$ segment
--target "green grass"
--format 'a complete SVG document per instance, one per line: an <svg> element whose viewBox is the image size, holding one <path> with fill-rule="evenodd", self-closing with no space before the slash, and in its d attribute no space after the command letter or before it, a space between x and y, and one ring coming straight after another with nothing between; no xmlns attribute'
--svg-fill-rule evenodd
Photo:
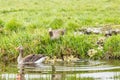
<svg viewBox="0 0 120 80"><path fill-rule="evenodd" d="M11 0L3 1L5 0L0 0L0 29L3 31L0 31L0 56L3 61L4 56L7 55L9 60L14 60L18 56L18 52L15 49L17 46L22 45L25 47L25 52L26 54L33 53L40 53L50 55L57 55L59 56L61 52L63 53L67 53L68 49L69 50L71 54L78 54L81 58L87 57L87 53L88 49L95 48L96 48L95 43L95 42L100 35L96 36L96 35L87 36L89 35L76 36L76 38L73 34L74 30L76 30L82 27L95 26L99 26L108 24L117 25L115 24L120 24L120 13L119 8L120 0L69 0L64 0L66 1L60 0ZM64 28L68 31L67 32L64 37L61 38L57 40L51 41L49 37L47 32L50 27L54 29L60 28ZM120 35L115 37L110 38L112 39L108 39L104 47L105 47L105 53L108 49L109 51L109 46L115 46L113 49L115 55L119 54L120 50L119 49L120 45L116 45L116 39L119 43L119 39ZM98 54L101 56L102 53ZM114 44L111 43L113 42ZM97 58L99 57L98 55Z"/></svg>
<svg viewBox="0 0 120 80"><path fill-rule="evenodd" d="M105 52L110 52L107 54L111 55L112 58L119 58L120 54L120 35L116 35L118 36L113 36L107 39L107 40L104 46Z"/></svg>
<svg viewBox="0 0 120 80"><path fill-rule="evenodd" d="M55 23L60 20L60 21L59 25L63 27L68 23L70 22L74 23L79 24L79 26L99 25L103 24L119 24L120 22L119 13L119 5L120 1L118 0L113 0L115 1L109 0L85 0L87 1L81 0L69 0L65 1L59 0L46 0L48 1L40 0L42 1L37 0L31 1L33 0L26 0L22 1L14 0L3 1L1 0L0 3L1 3L0 8L1 8L0 13L1 14L0 16L2 20L8 21L12 18L16 18L20 21L24 23L29 23L34 22L43 27L47 27L48 25L52 23L53 25L54 20L56 20Z"/></svg>

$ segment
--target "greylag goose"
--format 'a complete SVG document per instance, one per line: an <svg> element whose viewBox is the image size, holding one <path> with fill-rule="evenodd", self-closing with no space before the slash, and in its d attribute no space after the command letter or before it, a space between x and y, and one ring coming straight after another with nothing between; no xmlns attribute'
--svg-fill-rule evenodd
<svg viewBox="0 0 120 80"><path fill-rule="evenodd" d="M52 28L49 28L49 34L51 39L56 39L60 38L61 35L65 35L64 34L66 30L64 29L60 29L52 30Z"/></svg>
<svg viewBox="0 0 120 80"><path fill-rule="evenodd" d="M107 37L112 36L112 31L110 30L106 31L105 32L105 36Z"/></svg>
<svg viewBox="0 0 120 80"><path fill-rule="evenodd" d="M39 64L45 61L46 58L47 57L41 54L31 54L23 58L23 48L24 47L20 46L16 49L19 51L19 55L17 59L18 64L27 64L32 63Z"/></svg>

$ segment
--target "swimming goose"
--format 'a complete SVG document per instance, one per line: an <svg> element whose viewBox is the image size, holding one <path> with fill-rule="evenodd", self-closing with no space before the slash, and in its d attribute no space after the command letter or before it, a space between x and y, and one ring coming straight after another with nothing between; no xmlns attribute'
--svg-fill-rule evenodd
<svg viewBox="0 0 120 80"><path fill-rule="evenodd" d="M49 34L51 39L56 39L60 38L60 36L64 35L66 30L64 29L60 29L52 30L52 28L49 28Z"/></svg>
<svg viewBox="0 0 120 80"><path fill-rule="evenodd" d="M45 61L46 58L47 57L41 54L31 54L23 58L23 48L24 47L20 46L16 49L19 51L19 55L17 59L18 64L25 64L34 63L39 64Z"/></svg>

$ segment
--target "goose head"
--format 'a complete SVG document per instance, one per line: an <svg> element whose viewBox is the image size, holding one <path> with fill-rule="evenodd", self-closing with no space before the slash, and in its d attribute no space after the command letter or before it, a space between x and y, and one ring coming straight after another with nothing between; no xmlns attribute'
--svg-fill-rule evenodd
<svg viewBox="0 0 120 80"><path fill-rule="evenodd" d="M24 48L22 46L18 46L20 47L17 47L17 49L19 53L19 54L23 55Z"/></svg>
<svg viewBox="0 0 120 80"><path fill-rule="evenodd" d="M53 35L52 27L51 29L50 27L48 31L50 36L51 38Z"/></svg>

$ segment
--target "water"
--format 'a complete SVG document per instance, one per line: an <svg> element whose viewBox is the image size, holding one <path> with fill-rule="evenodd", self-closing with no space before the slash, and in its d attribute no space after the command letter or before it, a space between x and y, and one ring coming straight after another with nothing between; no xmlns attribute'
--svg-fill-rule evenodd
<svg viewBox="0 0 120 80"><path fill-rule="evenodd" d="M42 64L36 65L34 64L21 66L16 64L12 65L3 66L3 64L0 66L2 66L0 70L1 70L0 75L0 80L120 80L120 65L119 60L111 60L107 61L82 61L67 63L61 62L53 64L55 65L51 64Z"/></svg>

